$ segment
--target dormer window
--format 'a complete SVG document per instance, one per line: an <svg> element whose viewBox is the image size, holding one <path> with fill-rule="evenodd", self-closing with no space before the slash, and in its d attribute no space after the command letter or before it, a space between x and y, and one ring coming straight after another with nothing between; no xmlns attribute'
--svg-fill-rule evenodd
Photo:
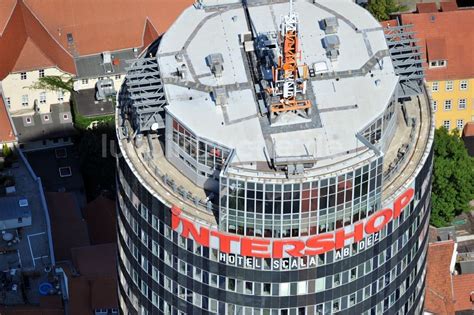
<svg viewBox="0 0 474 315"><path fill-rule="evenodd" d="M431 68L433 68L446 67L447 63L447 61L445 60L433 60L435 61L430 61L429 66Z"/></svg>

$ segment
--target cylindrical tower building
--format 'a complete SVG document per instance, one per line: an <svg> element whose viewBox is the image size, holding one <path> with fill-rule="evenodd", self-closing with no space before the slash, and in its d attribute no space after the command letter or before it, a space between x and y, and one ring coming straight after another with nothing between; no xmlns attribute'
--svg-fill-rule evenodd
<svg viewBox="0 0 474 315"><path fill-rule="evenodd" d="M348 0L296 1L203 1L185 10L165 34L140 58L131 62L129 73L119 94L116 118L120 152L118 159L119 292L121 309L126 314L383 314L420 314L423 303L428 226L430 209L433 128L429 98L422 84L423 74L412 33L402 26L383 29L367 11Z"/></svg>

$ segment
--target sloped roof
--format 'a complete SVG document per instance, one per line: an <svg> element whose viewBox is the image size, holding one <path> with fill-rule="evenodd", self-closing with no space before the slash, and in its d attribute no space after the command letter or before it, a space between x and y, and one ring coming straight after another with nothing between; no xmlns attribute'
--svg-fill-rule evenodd
<svg viewBox="0 0 474 315"><path fill-rule="evenodd" d="M468 122L465 126L463 130L463 137L473 137L474 135L474 122Z"/></svg>
<svg viewBox="0 0 474 315"><path fill-rule="evenodd" d="M16 138L10 121L6 107L6 105L3 100L2 94L0 94L0 143L5 142L10 142L15 141Z"/></svg>
<svg viewBox="0 0 474 315"><path fill-rule="evenodd" d="M17 0L16 4L7 19L8 23L4 26L4 30L0 37L0 54L3 58L0 58L0 81L10 72L30 70L32 65L36 68L40 68L44 66L44 58L39 60L41 64L35 65L38 57L33 55L30 49L24 50L24 48L32 48L31 44L26 43L30 38L41 52L42 50L43 55L64 71L71 73L75 73L75 67L72 55L54 39L42 23L25 5L23 0ZM17 66L17 60L23 54L24 57L30 57L29 61L23 58ZM20 65L26 64L29 68L23 69Z"/></svg>
<svg viewBox="0 0 474 315"><path fill-rule="evenodd" d="M86 246L90 244L87 229L87 225L80 215L80 211L72 193L60 193L46 192L46 199L48 206L51 223L52 236L55 254L58 261L65 260L71 260L71 249L75 247Z"/></svg>
<svg viewBox="0 0 474 315"><path fill-rule="evenodd" d="M16 72L23 71L31 69L43 68L50 67L55 65L42 51L35 43L32 38L28 37L23 46L12 70L12 72Z"/></svg>
<svg viewBox="0 0 474 315"><path fill-rule="evenodd" d="M50 60L52 64L69 73L76 73L74 57L101 53L105 51L114 51L133 48L141 49L150 43L168 28L183 10L195 2L191 0L143 0L139 1L131 0L50 0L46 2L42 0L0 0L0 68L0 80L13 71L21 71L44 67L45 60L31 53L31 42L36 43L36 48L42 51L45 58ZM17 62L19 55L23 54L22 62Z"/></svg>
<svg viewBox="0 0 474 315"><path fill-rule="evenodd" d="M458 7L456 1L449 1L445 2L441 2L440 5L440 10L444 12L449 11L453 11L458 9Z"/></svg>
<svg viewBox="0 0 474 315"><path fill-rule="evenodd" d="M456 301L455 302L455 310L458 311L470 310L474 311L474 302L471 298L471 295L474 294L474 274L461 274L463 275L458 275L454 277L454 292Z"/></svg>
<svg viewBox="0 0 474 315"><path fill-rule="evenodd" d="M110 51L143 46L143 26L147 16L157 29L158 34L164 32L183 9L193 4L193 0L143 0L139 1L131 0L103 0L99 1L93 0L49 0L46 6L43 0L23 0L27 5L45 25L54 37L62 46L67 47L67 33L72 34L79 55L88 55L110 50Z"/></svg>
<svg viewBox="0 0 474 315"><path fill-rule="evenodd" d="M426 290L425 299L425 310L435 314L454 314L454 300L452 286L452 276L450 270L451 259L454 249L454 241L452 240L433 243L430 243L428 247L427 262Z"/></svg>
<svg viewBox="0 0 474 315"><path fill-rule="evenodd" d="M420 40L417 44L421 47L423 58L429 61L430 57L430 47L427 48L427 40L435 38L444 38L446 52L447 66L429 69L427 63L423 64L426 68L426 77L427 81L448 80L474 78L474 31L474 9L459 10L443 12L421 13L415 13L405 14L401 15L402 25L413 24L416 37Z"/></svg>
<svg viewBox="0 0 474 315"><path fill-rule="evenodd" d="M16 0L0 0L0 36L5 28L5 27L9 20L16 3Z"/></svg>
<svg viewBox="0 0 474 315"><path fill-rule="evenodd" d="M438 11L437 6L435 2L431 2L429 3L416 3L416 11L419 13L423 13L436 12Z"/></svg>
<svg viewBox="0 0 474 315"><path fill-rule="evenodd" d="M74 248L71 249L73 263L79 273L91 280L103 277L117 278L115 267L117 263L116 261L117 251L117 245L113 243L105 244L90 246L86 246Z"/></svg>
<svg viewBox="0 0 474 315"><path fill-rule="evenodd" d="M87 205L83 210L84 216L87 221L91 244L116 243L116 225L115 202L102 196L99 196L94 200L87 204Z"/></svg>
<svg viewBox="0 0 474 315"><path fill-rule="evenodd" d="M448 63L449 62L447 54L446 42L445 38L439 37L435 37L433 38L427 38L426 41L426 48L427 56L429 60L448 60Z"/></svg>

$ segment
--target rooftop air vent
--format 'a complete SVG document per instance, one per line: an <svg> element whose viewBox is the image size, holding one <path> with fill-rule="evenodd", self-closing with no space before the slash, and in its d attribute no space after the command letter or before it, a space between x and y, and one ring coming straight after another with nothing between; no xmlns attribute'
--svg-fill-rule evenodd
<svg viewBox="0 0 474 315"><path fill-rule="evenodd" d="M216 54L212 54L207 57L207 63L215 77L222 77L222 73L224 69L223 66L223 57L221 53L214 53Z"/></svg>
<svg viewBox="0 0 474 315"><path fill-rule="evenodd" d="M213 90L212 95L216 105L218 106L222 106L227 104L228 95L225 87L215 87Z"/></svg>
<svg viewBox="0 0 474 315"><path fill-rule="evenodd" d="M325 34L334 34L337 32L338 28L338 21L336 17L330 17L323 19L321 22L322 29L325 31Z"/></svg>
<svg viewBox="0 0 474 315"><path fill-rule="evenodd" d="M339 55L339 51L340 43L339 39L337 35L330 35L323 38L323 45L326 50L326 54L328 58L332 61L336 61Z"/></svg>
<svg viewBox="0 0 474 315"><path fill-rule="evenodd" d="M29 204L27 199L20 199L19 202L19 206L22 207L28 207Z"/></svg>

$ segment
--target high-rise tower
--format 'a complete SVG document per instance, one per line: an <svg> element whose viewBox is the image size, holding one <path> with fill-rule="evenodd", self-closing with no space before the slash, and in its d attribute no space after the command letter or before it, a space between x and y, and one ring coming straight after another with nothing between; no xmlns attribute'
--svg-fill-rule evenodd
<svg viewBox="0 0 474 315"><path fill-rule="evenodd" d="M418 51L410 32L403 27L383 29L369 13L349 0L295 1L225 1L203 0L186 10L146 54L131 63L129 73L119 94L117 112L117 132L121 154L118 159L119 267L121 309L128 314L420 314L423 302L427 237L430 208L433 127L429 98L424 89Z"/></svg>

